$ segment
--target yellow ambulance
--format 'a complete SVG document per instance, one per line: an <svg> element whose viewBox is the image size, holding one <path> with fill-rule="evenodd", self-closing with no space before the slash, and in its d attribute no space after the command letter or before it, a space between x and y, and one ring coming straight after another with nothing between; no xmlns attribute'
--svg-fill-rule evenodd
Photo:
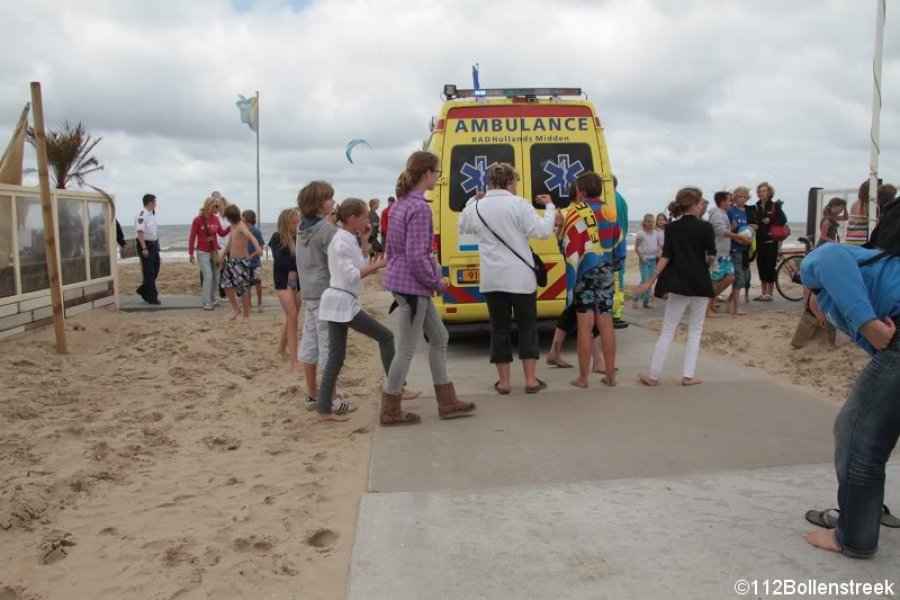
<svg viewBox="0 0 900 600"><path fill-rule="evenodd" d="M486 186L486 168L493 163L504 162L514 165L521 177L517 194L530 200L541 194L549 194L557 204L569 202L569 186L583 171L595 171L603 177L603 198L615 198L609 157L601 123L594 107L577 88L535 88L462 90L448 84L444 89L445 101L431 125L431 134L423 146L441 158L442 176L434 190L427 197L431 204L435 228L434 255L448 284L446 291L435 300L441 319L448 324L488 322L488 312L484 297L479 288L480 276L477 240L458 234L457 221L467 201ZM532 249L540 255L548 270L548 285L538 290L538 319L557 318L565 306L566 292L565 264L556 239L552 237L546 240L531 239Z"/></svg>

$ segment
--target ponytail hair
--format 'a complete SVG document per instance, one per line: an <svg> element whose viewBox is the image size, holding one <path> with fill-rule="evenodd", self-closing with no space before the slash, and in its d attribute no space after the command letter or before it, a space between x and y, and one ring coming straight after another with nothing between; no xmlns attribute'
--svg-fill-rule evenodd
<svg viewBox="0 0 900 600"><path fill-rule="evenodd" d="M426 151L416 151L411 155L407 161L405 170L399 175L395 190L396 198L402 198L409 194L430 170L437 170L441 160L433 153Z"/></svg>
<svg viewBox="0 0 900 600"><path fill-rule="evenodd" d="M519 177L512 165L508 163L494 163L488 167L487 177L488 181L488 187L491 189L506 189L514 182L519 180Z"/></svg>
<svg viewBox="0 0 900 600"><path fill-rule="evenodd" d="M345 224L351 216L363 216L368 214L369 210L365 201L357 198L346 198L341 203L335 214L338 222Z"/></svg>
<svg viewBox="0 0 900 600"><path fill-rule="evenodd" d="M696 187L685 187L678 191L674 200L668 205L668 210L672 218L677 218L685 214L693 207L702 201L702 190Z"/></svg>

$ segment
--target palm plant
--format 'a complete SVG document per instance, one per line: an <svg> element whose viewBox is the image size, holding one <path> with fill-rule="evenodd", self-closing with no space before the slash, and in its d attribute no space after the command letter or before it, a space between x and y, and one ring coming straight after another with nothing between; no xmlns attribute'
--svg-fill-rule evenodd
<svg viewBox="0 0 900 600"><path fill-rule="evenodd" d="M79 187L89 187L97 189L84 181L88 175L104 168L97 159L90 154L103 137L92 139L80 122L73 128L67 120L61 129L48 131L46 135L46 142L48 163L50 174L57 189L66 189L67 185L73 182ZM34 129L30 127L27 132L27 140L33 147L36 143Z"/></svg>

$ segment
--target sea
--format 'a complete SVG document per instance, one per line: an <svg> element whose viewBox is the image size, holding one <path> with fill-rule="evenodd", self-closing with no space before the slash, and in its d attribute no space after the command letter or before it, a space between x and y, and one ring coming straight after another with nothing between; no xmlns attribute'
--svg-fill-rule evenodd
<svg viewBox="0 0 900 600"><path fill-rule="evenodd" d="M190 228L189 224L183 225L161 225L159 228L161 256L164 260L177 261L185 261L189 260L188 249L188 239ZM794 247L801 247L802 245L797 238L806 235L806 223L800 222L790 222L791 236L784 242L783 246ZM641 221L630 221L627 236L627 242L629 249L633 248L635 237L641 226ZM259 226L267 243L276 228L275 223L264 223ZM135 237L133 227L122 226L127 240ZM137 262L137 258L119 260L124 263ZM269 260L271 255L265 254L264 259Z"/></svg>

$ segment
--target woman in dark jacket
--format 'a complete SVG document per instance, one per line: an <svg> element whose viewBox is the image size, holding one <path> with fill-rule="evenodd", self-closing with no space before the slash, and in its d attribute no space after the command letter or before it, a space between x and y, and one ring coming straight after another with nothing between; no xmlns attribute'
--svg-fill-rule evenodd
<svg viewBox="0 0 900 600"><path fill-rule="evenodd" d="M702 382L694 376L708 301L715 295L709 270L716 258L715 237L713 226L699 218L702 213L702 193L698 188L688 187L679 191L669 209L674 220L667 225L662 255L652 276L637 288L634 295L640 295L656 282L655 297L666 298L665 316L659 339L656 345L649 372L639 374L640 381L649 386L657 386L671 344L684 311L689 307L691 311L681 385L694 385Z"/></svg>
<svg viewBox="0 0 900 600"><path fill-rule="evenodd" d="M756 260L762 289L760 295L753 300L768 302L773 300L774 286L776 275L776 266L780 241L771 239L769 232L772 225L783 225L787 224L787 218L782 208L782 202L773 200L775 190L767 181L759 183L756 192L759 200L756 204L756 217L758 226L756 234L757 250Z"/></svg>

